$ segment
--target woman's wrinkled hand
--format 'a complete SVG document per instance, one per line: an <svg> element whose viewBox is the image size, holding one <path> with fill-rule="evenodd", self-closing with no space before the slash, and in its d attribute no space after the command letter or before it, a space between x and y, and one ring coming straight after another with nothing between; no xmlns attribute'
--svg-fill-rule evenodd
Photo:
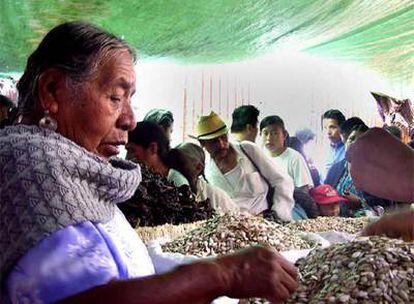
<svg viewBox="0 0 414 304"><path fill-rule="evenodd" d="M253 247L236 254L219 258L217 262L222 266L227 277L227 296L234 298L241 298L256 297L265 298L274 303L279 303L283 302L289 298L298 286L298 272L296 268L273 249L261 247Z"/></svg>
<svg viewBox="0 0 414 304"><path fill-rule="evenodd" d="M412 210L405 211L399 212L384 216L377 221L371 224L365 228L362 232L362 236L383 235L392 238L400 238L406 241L414 241L414 211Z"/></svg>

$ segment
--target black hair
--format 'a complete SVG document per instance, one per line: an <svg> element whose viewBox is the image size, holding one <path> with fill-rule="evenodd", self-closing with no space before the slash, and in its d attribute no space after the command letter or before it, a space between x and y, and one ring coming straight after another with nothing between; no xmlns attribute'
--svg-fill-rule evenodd
<svg viewBox="0 0 414 304"><path fill-rule="evenodd" d="M339 126L343 123L344 123L346 119L343 113L340 111L336 109L332 109L327 111L322 115L321 121L321 125L324 118L325 119L332 119L336 120Z"/></svg>
<svg viewBox="0 0 414 304"><path fill-rule="evenodd" d="M268 116L261 120L260 125L260 131L261 131L266 127L270 125L276 125L286 131L285 127L284 122L280 117L275 115L270 115L272 116Z"/></svg>
<svg viewBox="0 0 414 304"><path fill-rule="evenodd" d="M358 117L352 117L342 122L344 123L340 124L340 132L342 135L349 136L350 133L353 128L358 125L365 125L364 121Z"/></svg>
<svg viewBox="0 0 414 304"><path fill-rule="evenodd" d="M143 120L144 121L150 121L156 123L161 126L165 129L170 127L172 126L174 121L172 112L162 109L151 109L145 116Z"/></svg>
<svg viewBox="0 0 414 304"><path fill-rule="evenodd" d="M402 139L402 132L400 128L394 125L390 126L384 126L384 129L389 132L389 133L393 135L400 140Z"/></svg>
<svg viewBox="0 0 414 304"><path fill-rule="evenodd" d="M260 112L255 106L251 105L244 105L235 109L232 114L232 119L231 132L240 132L245 130L248 124L254 127L257 125L258 121L258 117Z"/></svg>
<svg viewBox="0 0 414 304"><path fill-rule="evenodd" d="M367 125L363 124L358 124L360 125L356 125L350 130L349 134L350 134L354 131L355 131L363 133L367 132L369 129L369 128Z"/></svg>
<svg viewBox="0 0 414 304"><path fill-rule="evenodd" d="M168 165L168 156L170 149L169 141L164 132L162 128L157 124L153 122L147 121L138 122L134 130L128 132L128 142L141 146L145 149L149 147L151 143L155 142L158 146L158 155L164 164Z"/></svg>
<svg viewBox="0 0 414 304"><path fill-rule="evenodd" d="M65 72L73 82L80 83L94 75L102 59L122 50L128 51L135 63L136 57L135 52L125 41L106 31L94 25L83 22L68 22L57 26L47 33L37 48L29 57L27 63L24 73L18 83L17 88L19 92L19 114L31 112L38 100L38 80L42 73L48 69L52 68L56 68Z"/></svg>

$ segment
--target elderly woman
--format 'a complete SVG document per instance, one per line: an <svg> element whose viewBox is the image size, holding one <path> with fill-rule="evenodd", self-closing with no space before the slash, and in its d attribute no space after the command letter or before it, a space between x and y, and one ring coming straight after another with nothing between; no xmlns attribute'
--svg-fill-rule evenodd
<svg viewBox="0 0 414 304"><path fill-rule="evenodd" d="M118 209L116 204L126 200L132 195L140 180L140 168L132 163L108 158L119 154L118 146L126 144L128 131L136 126L130 102L135 89L134 53L124 41L94 26L82 23L65 23L49 32L28 60L27 66L19 84L19 124L0 130L0 219L2 302L23 303L47 303L61 301L68 303L207 303L221 295L238 298L256 296L279 302L287 299L297 286L296 269L278 254L268 249L256 248L231 256L226 256L179 267L169 273L158 275L145 247Z"/></svg>

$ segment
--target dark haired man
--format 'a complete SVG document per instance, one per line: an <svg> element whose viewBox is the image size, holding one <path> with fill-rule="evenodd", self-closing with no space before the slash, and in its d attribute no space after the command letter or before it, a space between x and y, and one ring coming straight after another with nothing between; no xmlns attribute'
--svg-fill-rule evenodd
<svg viewBox="0 0 414 304"><path fill-rule="evenodd" d="M332 109L325 112L322 116L322 126L323 130L330 142L329 147L327 158L324 168L324 176L328 171L332 165L344 159L345 157L345 147L344 143L341 139L340 132L340 125L346 120L344 115L340 111L335 109Z"/></svg>
<svg viewBox="0 0 414 304"><path fill-rule="evenodd" d="M365 122L361 119L358 117L352 117L341 123L340 128L340 134L342 142L345 144L348 139L349 136L353 129L358 125L365 125Z"/></svg>
<svg viewBox="0 0 414 304"><path fill-rule="evenodd" d="M244 105L235 109L232 114L232 119L231 132L236 140L240 142L243 141L248 141L255 142L258 132L258 117L260 112L257 108L252 105Z"/></svg>
<svg viewBox="0 0 414 304"><path fill-rule="evenodd" d="M277 166L284 170L293 180L295 188L294 197L296 202L292 214L294 220L304 219L308 218L308 212L314 216L318 213L316 205L308 196L308 190L314 186L310 172L305 159L302 154L286 145L286 141L288 137L288 133L285 127L284 121L278 116L272 115L264 118L260 123L260 133L263 145L267 151L268 155L270 156ZM305 193L304 195L300 195L300 193ZM311 204L310 208L307 207ZM307 206L301 206L303 204Z"/></svg>

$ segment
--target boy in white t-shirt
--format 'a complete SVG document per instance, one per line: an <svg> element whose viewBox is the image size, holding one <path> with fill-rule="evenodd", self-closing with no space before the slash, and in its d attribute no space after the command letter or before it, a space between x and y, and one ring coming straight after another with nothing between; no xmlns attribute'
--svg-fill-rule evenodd
<svg viewBox="0 0 414 304"><path fill-rule="evenodd" d="M263 145L273 160L289 174L294 181L295 187L300 188L304 187L313 188L313 183L309 169L303 156L298 152L291 148L284 146L288 135L282 119L278 116L268 116L262 120L260 124L260 133Z"/></svg>
<svg viewBox="0 0 414 304"><path fill-rule="evenodd" d="M278 116L266 116L260 123L260 134L263 146L264 146L266 151L277 165L284 170L293 179L295 188L306 192L314 186L310 172L305 159L300 153L291 148L287 147L285 145L288 134L285 128L283 120ZM306 213L297 203L293 211L297 210L297 218L300 219L307 218Z"/></svg>

